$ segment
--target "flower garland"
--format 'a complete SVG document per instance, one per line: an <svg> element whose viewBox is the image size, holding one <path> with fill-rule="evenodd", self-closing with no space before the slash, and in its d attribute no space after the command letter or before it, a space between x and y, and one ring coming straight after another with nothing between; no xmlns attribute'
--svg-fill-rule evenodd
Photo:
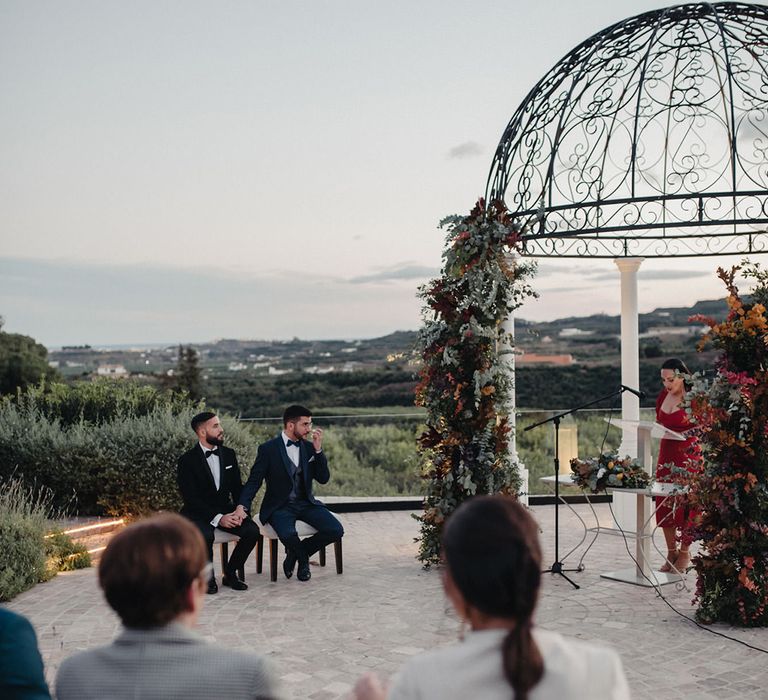
<svg viewBox="0 0 768 700"><path fill-rule="evenodd" d="M481 198L467 217L450 216L439 223L447 232L441 276L420 288L419 295L425 304L420 339L422 362L416 394L416 404L427 408L426 430L419 439L423 478L428 482L421 526L419 558L426 567L439 562L441 529L446 518L461 502L476 494L517 493L520 481L517 466L510 459L508 452L510 425L505 413L512 387L512 378L499 354L499 343L512 340L502 332L501 324L527 297L536 296L528 282L535 273L535 264L515 261L508 253L518 245L519 230L503 203L495 202L487 207Z"/></svg>
<svg viewBox="0 0 768 700"><path fill-rule="evenodd" d="M570 464L574 483L583 489L590 489L593 494L608 488L646 488L649 484L650 478L638 460L628 456L621 458L614 452L583 460L576 458L571 459Z"/></svg>
<svg viewBox="0 0 768 700"><path fill-rule="evenodd" d="M719 268L718 275L727 286L729 314L723 323L700 315L691 318L710 326L698 349L710 344L721 351L712 383L696 376L690 400L690 410L699 430L704 463L703 472L691 480L689 497L692 506L701 513L692 526L690 535L702 542L702 551L692 561L697 573L696 602L698 619L705 622L718 621L746 626L768 626L768 320L765 315L768 304L768 273L755 264L746 263L727 272ZM733 280L738 270L756 281L750 301L743 300Z"/></svg>

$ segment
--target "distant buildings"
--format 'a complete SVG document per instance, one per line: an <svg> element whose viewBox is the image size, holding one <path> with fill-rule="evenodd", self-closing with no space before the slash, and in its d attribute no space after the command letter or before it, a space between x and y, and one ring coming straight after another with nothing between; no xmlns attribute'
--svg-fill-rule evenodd
<svg viewBox="0 0 768 700"><path fill-rule="evenodd" d="M128 370L121 364L104 364L98 366L96 372L97 376L116 377L127 377L129 374Z"/></svg>
<svg viewBox="0 0 768 700"><path fill-rule="evenodd" d="M592 331L585 331L575 327L567 327L569 328L564 328L559 331L558 335L563 338L585 336L592 335Z"/></svg>
<svg viewBox="0 0 768 700"><path fill-rule="evenodd" d="M287 374L292 372L292 369L280 369L273 366L268 366L268 376L278 376Z"/></svg>

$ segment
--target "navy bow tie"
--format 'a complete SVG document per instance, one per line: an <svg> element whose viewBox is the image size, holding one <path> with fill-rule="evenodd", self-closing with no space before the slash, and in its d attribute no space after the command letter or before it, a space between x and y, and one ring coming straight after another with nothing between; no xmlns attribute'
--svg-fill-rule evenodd
<svg viewBox="0 0 768 700"><path fill-rule="evenodd" d="M218 456L219 455L218 448L214 448L213 450L206 450L204 451L204 455L206 459L212 455Z"/></svg>
<svg viewBox="0 0 768 700"><path fill-rule="evenodd" d="M295 441L288 439L287 442L287 446L289 447L295 445L295 446L299 446L301 441L299 440Z"/></svg>

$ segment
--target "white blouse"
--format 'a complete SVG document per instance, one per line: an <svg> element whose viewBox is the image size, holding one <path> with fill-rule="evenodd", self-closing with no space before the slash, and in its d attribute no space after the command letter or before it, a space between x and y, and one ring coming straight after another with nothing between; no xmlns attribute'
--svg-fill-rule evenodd
<svg viewBox="0 0 768 700"><path fill-rule="evenodd" d="M503 673L501 643L508 630L493 629L471 632L461 643L419 655L406 662L394 681L388 695L388 700L412 700L433 698L441 700L512 700L513 690ZM629 700L630 693L619 655L613 650L580 640L566 638L554 632L535 629L533 635L544 660L544 673L541 680L529 693L529 700Z"/></svg>

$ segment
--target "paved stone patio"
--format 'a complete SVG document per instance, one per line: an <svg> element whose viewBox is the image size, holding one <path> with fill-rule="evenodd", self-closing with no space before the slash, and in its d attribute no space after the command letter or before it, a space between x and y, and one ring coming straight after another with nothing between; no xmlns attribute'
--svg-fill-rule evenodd
<svg viewBox="0 0 768 700"><path fill-rule="evenodd" d="M238 593L225 588L216 596L207 596L199 630L213 642L257 650L272 658L287 697L323 700L346 697L355 679L369 668L389 677L408 656L454 641L460 625L442 597L439 571L423 571L415 559L418 524L406 511L341 514L345 528L343 576L336 575L331 547L326 568L313 567L313 578L306 584L280 577L277 583L270 583L266 558L263 574L257 576L253 558L245 571L250 590ZM612 645L620 651L635 700L768 698L768 656L702 630L674 613L652 589L601 579L600 572L632 566L621 536L601 535L586 557L584 572L569 574L581 587L578 591L561 577L546 574L536 623L541 627ZM119 628L118 620L102 600L93 569L63 574L17 597L8 607L29 616L37 631L50 682L61 660L76 650L107 643ZM536 506L532 511L541 525L546 567L554 561L553 506ZM581 525L565 507L560 509L560 557L580 540ZM768 630L740 630L720 625L710 628L768 650ZM661 590L674 607L692 616L692 591L668 584ZM607 504L596 506L602 523L611 521ZM577 511L587 518L587 506L576 506ZM693 574L686 579L690 590L694 584ZM578 552L565 562L575 564Z"/></svg>

